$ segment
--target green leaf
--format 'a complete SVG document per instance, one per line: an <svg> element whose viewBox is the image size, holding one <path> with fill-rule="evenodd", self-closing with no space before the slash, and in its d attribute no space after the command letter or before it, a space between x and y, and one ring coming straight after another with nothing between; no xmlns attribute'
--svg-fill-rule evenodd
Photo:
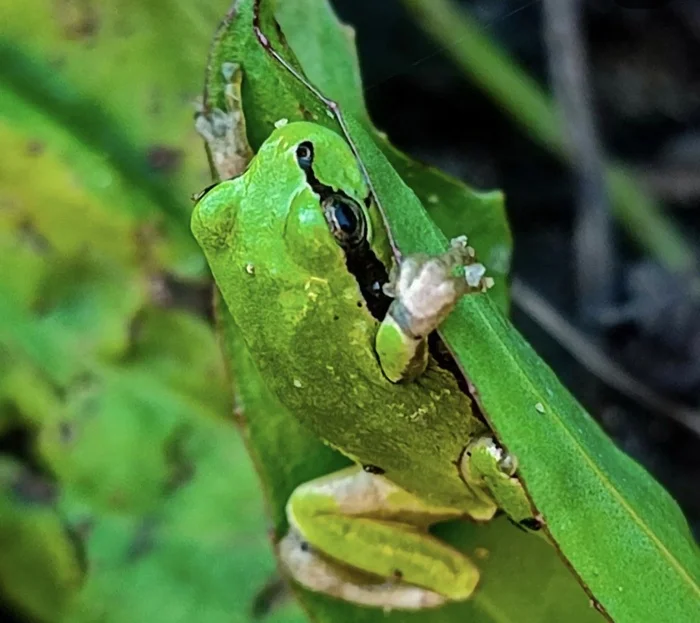
<svg viewBox="0 0 700 623"><path fill-rule="evenodd" d="M551 548L539 539L529 537L502 519L485 528L461 524L445 527L447 539L478 558L480 552L490 552L484 563L484 585L473 600L429 612L388 614L375 610L359 608L295 588L299 600L315 621L371 621L375 620L438 621L468 620L479 621L533 621L566 619L580 621L599 620L599 614L589 606L587 597ZM281 537L286 529L284 510L288 497L297 485L346 464L347 460L333 452L304 430L278 400L267 391L229 315L220 305L219 322L245 437L265 490L276 529L275 538ZM221 67L226 62L238 62L244 69L243 103L251 141L256 148L279 119L311 118L338 131L343 131L325 112L322 101L295 79L258 43L253 28L254 1L240 0L222 25L211 52L208 74L206 104L211 108L224 106ZM268 5L262 5L259 22L267 40L287 53L275 28ZM316 32L307 27L303 33L314 50ZM443 175L430 172L429 182L439 187ZM324 30L329 25L318 19L309 21ZM463 191L444 194L455 202ZM445 219L455 214L453 205L443 212ZM287 61L299 72L297 60L291 55ZM532 594L538 594L543 599L533 601ZM449 182L454 190L458 183Z"/></svg>
<svg viewBox="0 0 700 623"><path fill-rule="evenodd" d="M41 621L58 620L65 614L71 598L79 591L84 579L84 570L79 552L75 550L74 542L56 507L56 491L14 460L0 456L0 548L0 579L13 578L1 583L4 594L14 602L23 604L31 616Z"/></svg>
<svg viewBox="0 0 700 623"><path fill-rule="evenodd" d="M34 513L17 495L19 475L0 480L0 543L12 543L0 572L4 592L43 621L69 620L79 622L188 621L196 614L198 621L249 622L255 596L275 570L260 521L262 510L258 486L237 431L219 416L225 400L223 377L212 334L200 321L176 311L151 311L134 340L129 357L117 364L96 360L86 367L72 361L70 368L83 371L54 396L53 409L22 415L36 431L35 457L55 482L36 476L34 489L51 491L51 499ZM66 358L78 356L59 330L49 331L15 309L13 327L22 327L24 338L15 344L13 362L22 364L27 355L21 345L43 343L39 336L58 337L52 346ZM188 353L187 368L176 368L170 355ZM53 377L35 361L28 368L38 378ZM298 612L288 608L279 621L300 621ZM183 346L177 341L197 336L203 343ZM155 351L153 339L164 340L163 350Z"/></svg>
<svg viewBox="0 0 700 623"><path fill-rule="evenodd" d="M81 527L88 568L95 570L87 575L85 586L73 603L70 620L79 623L107 620L116 623L139 621L187 622L193 620L224 623L249 621L254 596L274 570L273 558L268 554L265 534L260 529L261 506L259 492L242 444L235 430L217 421L203 423L200 419L162 411L156 414L144 398L133 403L131 411L122 413L123 418L136 411L124 428L141 426L141 449L150 443L148 462L157 461L169 468L159 488L154 480L145 490L156 495L149 501L140 493L143 512L136 512L134 506L127 512L121 499L122 512L98 510L93 503L87 508L75 489L66 489L59 507L71 525ZM121 452L109 452L112 459L123 455L131 496L145 479L132 472L148 469L148 463L129 460L128 449ZM108 482L100 484L104 495L111 494L114 508L120 489ZM105 438L102 434L93 434L93 441ZM157 471L147 470L151 477Z"/></svg>
<svg viewBox="0 0 700 623"><path fill-rule="evenodd" d="M179 274L190 276L200 275L204 265L187 228L190 195L207 184L207 169L200 142L191 123L195 98L200 88L206 48L218 15L228 6L228 0L209 0L194 7L182 2L143 3L137 0L109 0L98 4L72 3L56 5L46 0L29 0L23 3L3 3L0 14L0 135L10 128L16 139L0 161L3 196L16 200L43 192L44 201L32 201L27 208L42 212L37 220L66 236L81 215L61 208L82 189L99 198L103 224L108 217L116 224L137 216L144 233L152 232L151 242L160 247L161 261ZM133 248L139 237L110 239L98 230L107 248L123 247L122 254ZM68 166L74 175L64 180L57 179L53 166L44 166L47 158ZM87 233L80 225L71 230L78 236ZM63 221L50 218L50 212L63 214ZM169 239L164 244L158 232L163 231ZM52 207L52 190L59 203ZM82 208L86 201L80 200L75 207Z"/></svg>

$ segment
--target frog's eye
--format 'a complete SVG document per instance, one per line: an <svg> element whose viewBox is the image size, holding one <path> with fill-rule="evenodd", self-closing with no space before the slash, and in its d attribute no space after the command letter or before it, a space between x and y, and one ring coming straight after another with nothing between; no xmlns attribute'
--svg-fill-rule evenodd
<svg viewBox="0 0 700 623"><path fill-rule="evenodd" d="M324 198L322 204L323 211L332 233L339 244L346 249L352 249L364 241L367 233L367 226L363 210L355 201L341 194L333 193Z"/></svg>
<svg viewBox="0 0 700 623"><path fill-rule="evenodd" d="M311 168L313 159L313 149L311 143L307 142L299 144L296 150L296 158L299 165L302 170L307 171Z"/></svg>

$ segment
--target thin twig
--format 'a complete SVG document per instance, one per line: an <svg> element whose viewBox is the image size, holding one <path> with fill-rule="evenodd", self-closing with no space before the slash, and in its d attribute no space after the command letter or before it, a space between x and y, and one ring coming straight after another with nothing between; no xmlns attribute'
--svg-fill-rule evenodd
<svg viewBox="0 0 700 623"><path fill-rule="evenodd" d="M613 224L607 191L603 154L591 104L585 47L581 29L580 0L543 0L544 20L544 36L547 46L552 87L563 119L573 169L577 179L577 209L574 231L574 250L576 281L580 317L592 335L598 335L600 326L597 320L599 314L614 305L614 286L616 279L616 256L613 235Z"/></svg>
<svg viewBox="0 0 700 623"><path fill-rule="evenodd" d="M514 302L518 306L576 359L586 369L607 385L651 411L665 416L700 437L700 413L670 400L656 393L643 383L636 379L617 363L613 361L592 343L589 338L575 328L542 297L521 280L516 278L513 282L511 292Z"/></svg>

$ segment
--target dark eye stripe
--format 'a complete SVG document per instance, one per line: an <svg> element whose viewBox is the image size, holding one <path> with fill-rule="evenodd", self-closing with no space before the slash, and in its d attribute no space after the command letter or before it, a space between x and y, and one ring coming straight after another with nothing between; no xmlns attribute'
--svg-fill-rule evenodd
<svg viewBox="0 0 700 623"><path fill-rule="evenodd" d="M323 211L330 229L339 245L344 251L349 272L355 277L368 310L378 320L384 319L392 300L384 294L382 286L389 280L386 268L372 250L367 239L368 229L365 213L360 205L352 199L321 183L315 176L313 171L314 145L307 141L299 144L296 149L296 157L298 165L305 175L308 184L321 199ZM368 208L372 204L369 195L365 201Z"/></svg>

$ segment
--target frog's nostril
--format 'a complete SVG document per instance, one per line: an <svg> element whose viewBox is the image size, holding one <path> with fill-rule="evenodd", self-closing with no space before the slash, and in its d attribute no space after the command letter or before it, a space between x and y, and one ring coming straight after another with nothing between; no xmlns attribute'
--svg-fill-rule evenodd
<svg viewBox="0 0 700 623"><path fill-rule="evenodd" d="M195 203L200 202L210 191L218 186L219 182L214 182L200 191L192 195L191 200Z"/></svg>

